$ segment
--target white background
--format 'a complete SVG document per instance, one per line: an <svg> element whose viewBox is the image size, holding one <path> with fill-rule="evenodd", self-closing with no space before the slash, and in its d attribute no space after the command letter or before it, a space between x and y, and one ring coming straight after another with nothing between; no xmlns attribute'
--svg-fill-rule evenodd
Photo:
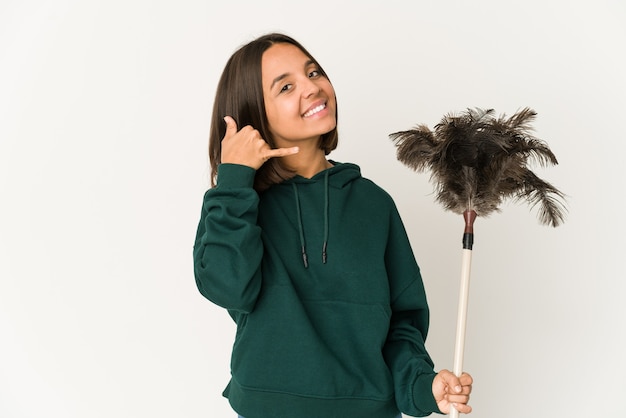
<svg viewBox="0 0 626 418"><path fill-rule="evenodd" d="M320 1L316 2L270 1L1 1L0 9L0 417L131 418L234 416L221 392L228 379L228 361L235 328L226 312L202 298L196 289L192 269L192 246L204 191L208 188L207 137L215 87L227 58L238 46L267 31L282 31L300 40L327 70L338 94L340 145L332 159L360 163L363 173L389 191L397 202L423 273L433 315L428 346L438 368L451 368L461 256L462 218L437 206L427 174L413 173L398 162L388 134L423 123L432 127L445 114L479 106L509 115L526 106L537 110L536 135L548 143L561 164L532 170L568 195L569 214L563 227L540 226L535 211L523 203L506 202L501 213L476 220L465 367L476 378L472 402L476 417L577 417L624 416L625 278L621 264L625 251L624 184L626 6L619 0L569 1Z"/></svg>

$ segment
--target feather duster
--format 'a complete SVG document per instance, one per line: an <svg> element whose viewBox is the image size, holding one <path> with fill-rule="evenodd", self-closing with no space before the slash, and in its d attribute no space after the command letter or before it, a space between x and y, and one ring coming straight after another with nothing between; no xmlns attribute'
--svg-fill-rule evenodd
<svg viewBox="0 0 626 418"><path fill-rule="evenodd" d="M541 223L555 227L561 224L565 218L564 194L552 185L536 176L528 167L529 162L535 162L543 166L558 164L556 157L545 143L531 135L532 130L531 123L536 117L536 111L525 108L508 118L504 115L496 117L493 109L484 110L475 108L460 114L446 114L432 131L425 125L421 124L410 130L393 133L389 136L396 143L398 160L410 168L419 172L431 169L431 179L436 185L436 199L446 209L460 214L473 210L479 216L486 216L499 209L500 204L506 199L525 200L533 207L538 207L538 218Z"/></svg>
<svg viewBox="0 0 626 418"><path fill-rule="evenodd" d="M499 209L500 204L507 198L528 201L532 207L538 206L538 216L541 223L557 227L565 220L564 195L554 186L535 175L528 167L530 161L544 166L557 164L557 159L546 143L531 135L531 123L537 115L532 109L525 108L508 118L504 115L496 117L492 108L486 110L475 108L458 115L448 114L431 130L425 125L419 125L411 130L393 133L389 136L396 143L398 160L417 172L431 169L431 181L436 182L436 200L448 210L464 215L465 225L463 240L463 253L454 356L453 372L458 376L462 374L473 239L473 224L476 216L486 216ZM452 406L449 417L458 418L460 413Z"/></svg>

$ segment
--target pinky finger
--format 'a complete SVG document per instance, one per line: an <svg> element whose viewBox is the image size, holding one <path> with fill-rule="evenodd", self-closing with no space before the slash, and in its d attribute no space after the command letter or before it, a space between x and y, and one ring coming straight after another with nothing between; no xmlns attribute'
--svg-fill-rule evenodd
<svg viewBox="0 0 626 418"><path fill-rule="evenodd" d="M295 154L299 152L299 147L292 147L288 148L280 148L268 150L265 157L266 160L271 158L278 157L282 157L291 155Z"/></svg>
<svg viewBox="0 0 626 418"><path fill-rule="evenodd" d="M459 412L464 414L468 414L471 413L472 409L472 407L466 404L454 403L452 403L452 407L458 411Z"/></svg>

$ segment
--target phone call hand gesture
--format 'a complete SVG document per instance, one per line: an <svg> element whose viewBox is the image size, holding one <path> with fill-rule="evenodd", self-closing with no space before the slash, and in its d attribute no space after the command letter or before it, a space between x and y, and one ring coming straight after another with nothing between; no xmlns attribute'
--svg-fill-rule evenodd
<svg viewBox="0 0 626 418"><path fill-rule="evenodd" d="M221 163L227 163L238 164L248 166L257 170L270 158L287 156L297 153L300 149L297 147L272 149L267 142L263 139L258 131L249 125L245 126L239 131L235 120L231 117L227 115L224 119L226 123L226 132L221 145Z"/></svg>

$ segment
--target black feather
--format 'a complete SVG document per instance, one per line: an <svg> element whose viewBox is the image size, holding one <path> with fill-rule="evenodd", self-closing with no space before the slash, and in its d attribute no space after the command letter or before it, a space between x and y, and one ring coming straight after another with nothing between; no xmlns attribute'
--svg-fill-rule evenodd
<svg viewBox="0 0 626 418"><path fill-rule="evenodd" d="M473 210L480 216L488 216L491 212L498 211L501 203L506 199L526 200L532 208L538 207L538 219L544 225L559 226L564 220L566 211L564 194L550 184L537 177L528 167L528 162L535 162L542 166L559 164L556 158L545 142L533 136L531 122L536 118L536 112L526 107L508 118L504 115L496 117L493 109L481 109L475 108L460 114L447 114L431 131L424 123L411 130L397 132L390 135L396 146L398 160L413 170L420 172L430 169L431 180L436 186L436 199L446 209L460 214L467 210Z"/></svg>

